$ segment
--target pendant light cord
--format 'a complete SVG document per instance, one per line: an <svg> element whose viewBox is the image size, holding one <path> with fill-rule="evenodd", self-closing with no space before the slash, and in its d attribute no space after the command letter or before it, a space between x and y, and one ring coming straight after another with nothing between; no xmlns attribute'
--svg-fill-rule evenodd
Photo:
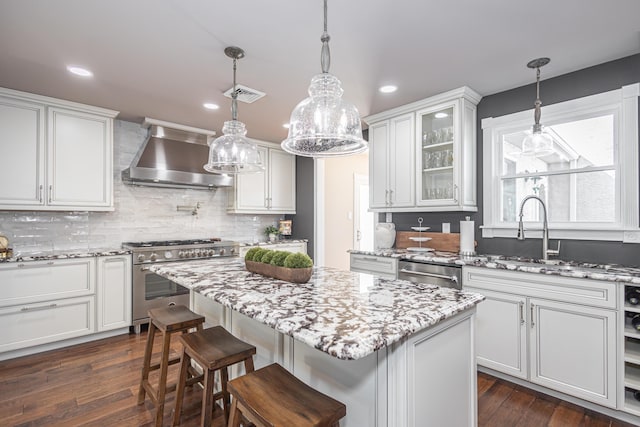
<svg viewBox="0 0 640 427"><path fill-rule="evenodd" d="M236 82L236 78L237 58L233 57L233 82L232 103L232 119L233 121L237 121L237 101Z"/></svg>
<svg viewBox="0 0 640 427"><path fill-rule="evenodd" d="M534 112L534 118L535 122L534 127L534 131L540 131L541 106L542 104L540 98L539 91L540 75L540 68L536 66L536 80L537 78L536 86L536 100L534 104L535 109Z"/></svg>
<svg viewBox="0 0 640 427"><path fill-rule="evenodd" d="M321 57L321 61L322 73L328 73L330 66L330 54L329 43L330 37L327 31L327 9L327 0L324 0L324 31L321 37L322 44Z"/></svg>

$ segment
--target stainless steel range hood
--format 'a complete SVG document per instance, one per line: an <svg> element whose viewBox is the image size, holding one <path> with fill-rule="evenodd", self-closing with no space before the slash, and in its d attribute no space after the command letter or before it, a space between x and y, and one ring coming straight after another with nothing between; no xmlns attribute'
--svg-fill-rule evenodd
<svg viewBox="0 0 640 427"><path fill-rule="evenodd" d="M234 183L231 175L220 175L207 173L202 166L207 163L209 150L207 138L215 136L215 132L152 119L146 118L142 125L148 128L148 136L134 158L130 167L122 172L122 177L124 184L176 188L207 189L214 189L218 187L229 187Z"/></svg>

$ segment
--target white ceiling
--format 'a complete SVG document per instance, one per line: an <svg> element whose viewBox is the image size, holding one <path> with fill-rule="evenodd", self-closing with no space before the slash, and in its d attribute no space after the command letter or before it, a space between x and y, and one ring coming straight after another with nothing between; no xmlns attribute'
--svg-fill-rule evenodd
<svg viewBox="0 0 640 427"><path fill-rule="evenodd" d="M225 46L236 45L244 49L247 56L238 62L238 83L266 92L267 96L252 104L239 103L239 119L247 124L249 137L278 142L287 136L284 127L294 106L305 97L311 76L320 72L320 54L323 19L321 0L0 0L0 86L119 110L123 119L140 122L144 116L219 131L230 115L230 100L221 94L232 85L232 61L223 54ZM552 62L542 69L542 79L548 78L640 52L640 0L482 0L331 0L328 7L332 73L343 81L344 98L357 106L362 117L464 85L486 95L535 82L535 72L525 67L529 59L548 55ZM95 73L92 79L71 76L65 69L68 64L84 65ZM383 84L396 84L400 88L395 94L379 94L376 89ZM218 111L206 111L201 105L208 100L222 105Z"/></svg>

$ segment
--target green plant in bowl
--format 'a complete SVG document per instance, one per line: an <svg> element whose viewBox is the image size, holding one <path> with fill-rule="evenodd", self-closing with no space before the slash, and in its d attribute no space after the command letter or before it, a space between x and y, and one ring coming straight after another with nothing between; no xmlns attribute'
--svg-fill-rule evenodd
<svg viewBox="0 0 640 427"><path fill-rule="evenodd" d="M251 261L260 262L261 259L263 254L268 250L263 248L258 248L258 250L254 252L253 257L252 255Z"/></svg>
<svg viewBox="0 0 640 427"><path fill-rule="evenodd" d="M309 256L305 254L301 253L292 253L286 257L284 261L284 267L289 268L309 268L313 266L313 262Z"/></svg>
<svg viewBox="0 0 640 427"><path fill-rule="evenodd" d="M292 253L288 251L275 251L270 263L276 266L283 267L285 259Z"/></svg>
<svg viewBox="0 0 640 427"><path fill-rule="evenodd" d="M261 259L260 257L260 262L267 264L271 264L270 263L275 253L275 251L271 250L267 250L267 251L263 253Z"/></svg>
<svg viewBox="0 0 640 427"><path fill-rule="evenodd" d="M252 261L254 260L254 257L257 252L263 249L258 247L253 247L246 252L245 256L245 260Z"/></svg>

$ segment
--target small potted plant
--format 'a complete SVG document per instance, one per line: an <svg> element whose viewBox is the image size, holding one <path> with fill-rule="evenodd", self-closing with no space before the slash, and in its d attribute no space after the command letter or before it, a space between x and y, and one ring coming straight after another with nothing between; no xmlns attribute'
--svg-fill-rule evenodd
<svg viewBox="0 0 640 427"><path fill-rule="evenodd" d="M268 236L270 242L274 242L276 239L279 232L278 228L273 225L270 225L265 228L264 232L266 236Z"/></svg>
<svg viewBox="0 0 640 427"><path fill-rule="evenodd" d="M278 279L296 283L304 283L308 282L312 274L313 268L313 262L308 255L301 253L293 253L286 251L276 251L258 248L252 248L245 254L245 265L247 270L251 272Z"/></svg>

